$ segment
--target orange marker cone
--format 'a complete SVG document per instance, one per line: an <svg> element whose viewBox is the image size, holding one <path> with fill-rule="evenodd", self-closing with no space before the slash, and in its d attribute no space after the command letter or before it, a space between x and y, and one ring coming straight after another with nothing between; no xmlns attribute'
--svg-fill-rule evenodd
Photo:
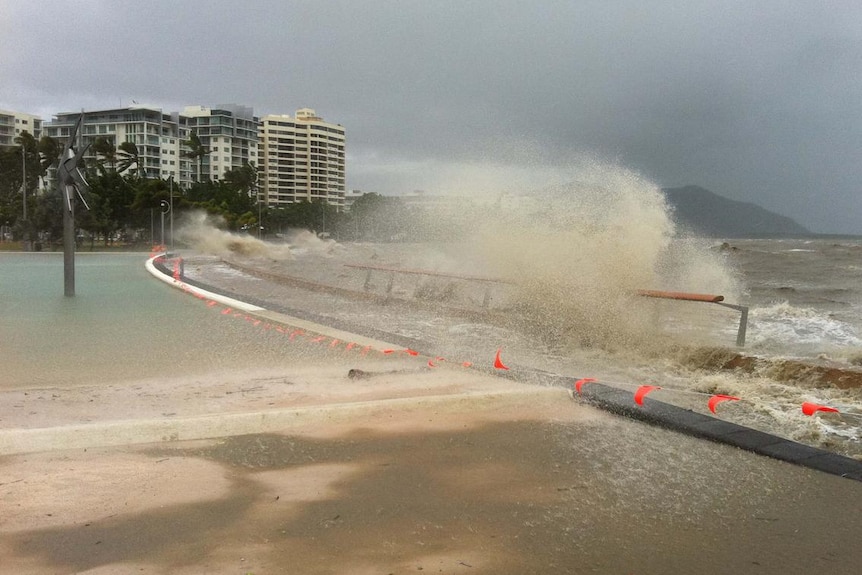
<svg viewBox="0 0 862 575"><path fill-rule="evenodd" d="M741 399L738 397L720 394L715 395L711 396L708 402L708 407L710 411L714 414L716 413L716 406L720 403L724 401L738 401Z"/></svg>
<svg viewBox="0 0 862 575"><path fill-rule="evenodd" d="M582 392L582 386L586 383L594 382L597 380L593 378L583 378L576 381L574 385L576 392L580 395Z"/></svg>
<svg viewBox="0 0 862 575"><path fill-rule="evenodd" d="M802 411L805 415L811 416L815 413L819 411L828 412L833 412L840 413L838 409L831 407L823 405L810 402L804 402L801 407Z"/></svg>
<svg viewBox="0 0 862 575"><path fill-rule="evenodd" d="M634 395L634 401L639 405L643 405L643 400L646 395L655 390L661 389L661 387L657 386L644 385L639 387L636 391Z"/></svg>
<svg viewBox="0 0 862 575"><path fill-rule="evenodd" d="M509 367L503 364L501 360L501 347L496 352L494 363L494 368L504 370L509 370Z"/></svg>

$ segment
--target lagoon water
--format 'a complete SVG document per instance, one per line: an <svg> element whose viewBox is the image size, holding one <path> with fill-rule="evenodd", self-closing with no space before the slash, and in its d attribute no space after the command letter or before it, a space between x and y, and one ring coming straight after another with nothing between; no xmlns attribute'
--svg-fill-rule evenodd
<svg viewBox="0 0 862 575"><path fill-rule="evenodd" d="M0 391L40 387L62 387L111 384L149 378L179 378L217 371L244 370L250 373L263 368L276 368L285 362L295 363L300 360L283 347L279 338L256 335L250 338L248 328L241 323L227 321L187 295L156 280L145 269L146 253L117 254L79 253L76 258L76 296L66 298L63 293L63 253L1 253L0 258L0 300L3 306L0 329Z"/></svg>

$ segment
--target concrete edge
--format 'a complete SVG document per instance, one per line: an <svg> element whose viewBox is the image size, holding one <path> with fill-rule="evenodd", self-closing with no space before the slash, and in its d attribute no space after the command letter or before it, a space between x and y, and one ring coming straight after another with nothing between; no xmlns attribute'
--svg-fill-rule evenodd
<svg viewBox="0 0 862 575"><path fill-rule="evenodd" d="M146 261L146 268L153 276L174 288L198 297L212 300L235 309L243 311L255 317L294 328L345 341L350 341L363 346L371 346L377 349L399 349L400 345L377 339L363 336L283 313L269 310L261 306L236 299L232 297L208 290L189 280L178 280L173 278L169 270L163 265L156 261L165 254L159 254Z"/></svg>
<svg viewBox="0 0 862 575"><path fill-rule="evenodd" d="M607 411L708 440L733 446L776 459L862 482L862 462L857 460L733 423L695 412L647 397L641 406L636 405L631 391L626 391L596 382L591 382L583 385L581 396L590 403Z"/></svg>
<svg viewBox="0 0 862 575"><path fill-rule="evenodd" d="M155 277L173 287L185 291L191 291L195 294L241 310L251 312L264 310L264 308L231 298L199 288L186 287L186 284L172 277L170 273L166 273L159 269L156 262L159 258L163 258L167 254L163 253L154 255L147 260L145 264L147 270Z"/></svg>

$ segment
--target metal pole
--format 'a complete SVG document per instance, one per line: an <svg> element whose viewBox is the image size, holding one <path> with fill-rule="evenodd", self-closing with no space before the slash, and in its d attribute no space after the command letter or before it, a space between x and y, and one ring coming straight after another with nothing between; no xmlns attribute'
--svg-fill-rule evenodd
<svg viewBox="0 0 862 575"><path fill-rule="evenodd" d="M68 197L68 206L63 206L64 253L64 295L67 297L75 297L75 253L76 245L75 230L74 209L76 201L75 190L70 186L66 186L65 192Z"/></svg>
<svg viewBox="0 0 862 575"><path fill-rule="evenodd" d="M23 247L24 251L30 251L30 233L29 226L27 222L28 218L27 209L27 193L26 170L26 164L25 147L22 139L21 149L22 153L22 184L23 206L23 223L24 227L23 232L24 232Z"/></svg>
<svg viewBox="0 0 862 575"><path fill-rule="evenodd" d="M258 188L257 192L258 206L258 239L261 240L262 228L262 200L260 191Z"/></svg>
<svg viewBox="0 0 862 575"><path fill-rule="evenodd" d="M721 302L714 302L718 305L739 311L741 314L738 328L736 345L739 347L745 347L747 328L749 309L747 306L732 304Z"/></svg>
<svg viewBox="0 0 862 575"><path fill-rule="evenodd" d="M174 246L174 240L173 217L173 173L170 177L170 236L171 252L173 252Z"/></svg>
<svg viewBox="0 0 862 575"><path fill-rule="evenodd" d="M164 227L165 214L170 211L170 205L168 201L162 200L160 201L161 213L161 248L167 250L165 242L165 225Z"/></svg>
<svg viewBox="0 0 862 575"><path fill-rule="evenodd" d="M23 203L23 218L26 223L27 220L27 197L26 174L26 164L25 147L22 141L22 181Z"/></svg>

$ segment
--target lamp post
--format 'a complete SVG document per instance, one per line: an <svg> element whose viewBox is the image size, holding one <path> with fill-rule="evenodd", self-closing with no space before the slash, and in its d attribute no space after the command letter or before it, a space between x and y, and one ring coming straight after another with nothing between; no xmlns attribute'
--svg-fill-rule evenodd
<svg viewBox="0 0 862 575"><path fill-rule="evenodd" d="M165 245L165 229L164 224L165 214L171 211L171 207L169 202L165 200L160 200L161 212L161 245L164 249Z"/></svg>
<svg viewBox="0 0 862 575"><path fill-rule="evenodd" d="M260 192L257 188L256 193L258 201L258 239L261 240L262 228L262 201Z"/></svg>
<svg viewBox="0 0 862 575"><path fill-rule="evenodd" d="M21 147L22 157L22 182L23 204L23 218L26 223L27 217L27 204L26 171L26 164L25 147L23 142Z"/></svg>
<svg viewBox="0 0 862 575"><path fill-rule="evenodd" d="M26 171L26 161L25 148L23 141L21 145L22 161L22 184L23 206L24 243L23 248L25 252L30 250L29 239L30 241L29 227L27 222L28 218L27 209L27 194Z"/></svg>
<svg viewBox="0 0 862 575"><path fill-rule="evenodd" d="M173 252L174 246L173 210L173 174L171 174L170 179L170 203L169 207L170 217L170 236L171 252Z"/></svg>

